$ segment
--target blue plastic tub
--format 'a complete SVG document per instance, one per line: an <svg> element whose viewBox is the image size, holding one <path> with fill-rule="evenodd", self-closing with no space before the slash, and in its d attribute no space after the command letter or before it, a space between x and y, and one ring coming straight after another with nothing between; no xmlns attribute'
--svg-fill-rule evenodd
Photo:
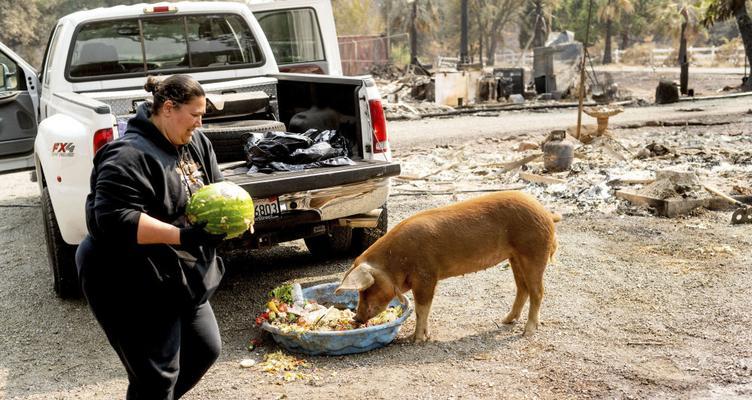
<svg viewBox="0 0 752 400"><path fill-rule="evenodd" d="M391 322L374 326L344 331L311 331L300 334L282 332L276 327L264 322L260 327L269 332L277 343L289 351L311 355L341 355L359 353L368 351L385 346L393 341L399 331L402 323L413 313L409 300L407 304L402 304L404 312L401 317ZM337 283L329 283L302 289L305 299L314 300L320 304L341 304L352 310L356 309L358 297L357 291L346 291L339 295L334 294L334 290L340 285ZM395 299L388 306L396 306L402 303Z"/></svg>

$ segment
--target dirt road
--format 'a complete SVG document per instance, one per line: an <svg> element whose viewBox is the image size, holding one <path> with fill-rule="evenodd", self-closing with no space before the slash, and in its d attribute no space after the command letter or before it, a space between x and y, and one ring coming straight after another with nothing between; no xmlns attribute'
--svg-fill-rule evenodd
<svg viewBox="0 0 752 400"><path fill-rule="evenodd" d="M289 382L255 368L241 369L238 361L248 358L261 362L264 354L278 350L270 341L253 352L246 350L247 341L261 333L252 323L270 289L284 282L296 281L306 285L339 280L350 259L317 263L298 242L257 253L229 255L229 272L213 301L224 343L221 359L186 399L382 399L391 398L414 399L629 399L660 398L740 399L752 397L752 317L749 306L752 295L752 225L729 226L727 212L700 211L687 218L668 219L639 214L586 211L568 215L558 224L559 260L546 271L547 294L541 313L542 326L534 338L521 338L523 323L510 326L499 325L514 297L514 285L510 270L500 267L440 282L432 312L433 341L418 346L405 341L415 324L412 316L391 346L364 354L338 357L307 357L303 378ZM28 181L28 172L4 176L0 194L0 365L0 399L122 399L126 384L125 373L83 301L61 302L51 292L36 184ZM508 141L481 140L523 131L537 137L554 127L571 124L572 110L543 113L401 122L390 124L396 158L407 162L449 143L462 144L464 150L478 155L511 152ZM749 148L750 121L738 113L751 107L749 98L723 102L628 109L615 123L684 115L678 108L699 107L716 117L734 112L731 125L697 128L710 135ZM390 198L390 226L417 211L473 195L411 195L403 193ZM697 138L698 130L677 130L676 142ZM638 129L616 130L618 137L645 134ZM546 207L558 209L558 200L546 200Z"/></svg>

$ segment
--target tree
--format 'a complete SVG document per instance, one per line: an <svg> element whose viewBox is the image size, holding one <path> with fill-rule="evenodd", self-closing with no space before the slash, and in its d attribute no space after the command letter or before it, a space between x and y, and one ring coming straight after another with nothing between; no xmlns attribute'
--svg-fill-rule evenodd
<svg viewBox="0 0 752 400"><path fill-rule="evenodd" d="M533 12L530 14L533 21L533 41L532 43L533 47L540 47L544 46L548 35L551 32L550 27L544 13L544 0L533 0L532 2Z"/></svg>
<svg viewBox="0 0 752 400"><path fill-rule="evenodd" d="M475 16L476 24L472 29L478 39L478 50L482 64L484 55L488 65L493 65L495 61L495 54L500 42L504 28L511 21L518 16L524 4L516 0L471 0L470 4L471 14Z"/></svg>
<svg viewBox="0 0 752 400"><path fill-rule="evenodd" d="M384 31L385 21L380 18L374 18L374 15L378 15L379 4L374 0L333 0L332 6L339 35L353 35L376 34Z"/></svg>
<svg viewBox="0 0 752 400"><path fill-rule="evenodd" d="M623 50L629 47L632 42L642 40L644 36L648 35L649 28L652 28L651 23L653 16L651 12L651 5L662 1L664 2L668 0L633 0L634 11L630 14L623 13L619 22L620 30L620 44L619 48Z"/></svg>
<svg viewBox="0 0 752 400"><path fill-rule="evenodd" d="M691 0L669 1L664 0L656 3L650 9L651 14L653 14L653 33L671 41L677 43L681 46L682 30L682 26L684 26L684 37L689 41L694 40L701 32L698 15L700 12L698 8L699 0Z"/></svg>
<svg viewBox="0 0 752 400"><path fill-rule="evenodd" d="M693 0L675 2L665 2L655 7L654 9L659 28L657 32L667 33L671 37L677 38L678 42L678 52L677 63L680 67L680 91L683 95L688 93L689 70L689 61L687 51L687 42L694 39L699 32L697 1Z"/></svg>
<svg viewBox="0 0 752 400"><path fill-rule="evenodd" d="M752 66L752 20L749 15L746 4L746 0L705 0L702 5L704 10L704 14L701 21L704 26L708 27L712 26L715 22L735 18L744 47L747 60ZM752 91L752 79L747 79L743 86L743 90L748 91Z"/></svg>
<svg viewBox="0 0 752 400"><path fill-rule="evenodd" d="M440 18L438 13L431 0L396 0L391 2L389 20L387 21L392 31L397 30L405 31L409 32L410 40L410 63L416 63L419 52L420 42L418 37L433 34L433 28L437 25ZM410 12L403 12L408 8Z"/></svg>
<svg viewBox="0 0 752 400"><path fill-rule="evenodd" d="M49 30L45 27L44 10L37 2L21 0L9 0L10 4L0 7L0 21L2 21L2 29L0 29L0 41L12 49L25 59L34 65L40 65L42 56L41 52L35 50L41 48L43 49Z"/></svg>
<svg viewBox="0 0 752 400"><path fill-rule="evenodd" d="M563 10L567 13L566 9L568 5L562 5L562 0L532 0L524 2L524 5L519 5L522 9L522 17L519 22L520 28L519 38L520 46L524 49L531 47L537 47L544 46L548 35L554 26L563 27L568 24L556 24L554 14ZM560 17L561 15L555 16Z"/></svg>
<svg viewBox="0 0 752 400"><path fill-rule="evenodd" d="M634 10L633 0L601 0L596 13L599 19L600 20L605 23L605 36L604 53L602 61L603 64L610 64L612 61L611 52L612 54L612 39L615 23L621 19L623 14L631 14Z"/></svg>

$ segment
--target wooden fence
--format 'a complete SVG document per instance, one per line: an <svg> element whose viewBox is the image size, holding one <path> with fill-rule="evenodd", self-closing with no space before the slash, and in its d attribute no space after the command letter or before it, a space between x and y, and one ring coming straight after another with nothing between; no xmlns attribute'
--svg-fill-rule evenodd
<svg viewBox="0 0 752 400"><path fill-rule="evenodd" d="M404 42L409 35L404 33L389 36L379 35L364 35L338 36L339 47L343 70L343 74L351 76L353 75L368 74L371 69L374 65L381 65L388 64L390 60L389 47L394 45L395 42Z"/></svg>
<svg viewBox="0 0 752 400"><path fill-rule="evenodd" d="M697 66L743 66L745 58L744 48L742 46L730 50L726 48L716 47L688 47L688 56L691 64ZM625 54L634 50L615 50L613 54L615 63L634 64L654 66L673 65L679 64L668 58L677 56L678 49L664 48L654 48L649 50L645 56L634 59L625 58ZM521 58L520 53L509 50L504 50L496 54L496 65L507 66L532 66L533 54L531 50ZM599 55L591 55L597 59Z"/></svg>

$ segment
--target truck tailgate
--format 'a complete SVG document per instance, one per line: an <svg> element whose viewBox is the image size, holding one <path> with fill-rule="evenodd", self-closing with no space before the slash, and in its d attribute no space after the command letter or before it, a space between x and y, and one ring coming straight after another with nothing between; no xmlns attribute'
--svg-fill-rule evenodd
<svg viewBox="0 0 752 400"><path fill-rule="evenodd" d="M249 175L244 172L242 168L233 168L223 165L223 174L226 179L241 186L255 198L274 196L289 193L326 188L356 183L378 178L385 178L399 175L401 166L397 163L381 161L364 160L357 161L355 165L315 168L298 171L280 171L269 174L259 173Z"/></svg>

